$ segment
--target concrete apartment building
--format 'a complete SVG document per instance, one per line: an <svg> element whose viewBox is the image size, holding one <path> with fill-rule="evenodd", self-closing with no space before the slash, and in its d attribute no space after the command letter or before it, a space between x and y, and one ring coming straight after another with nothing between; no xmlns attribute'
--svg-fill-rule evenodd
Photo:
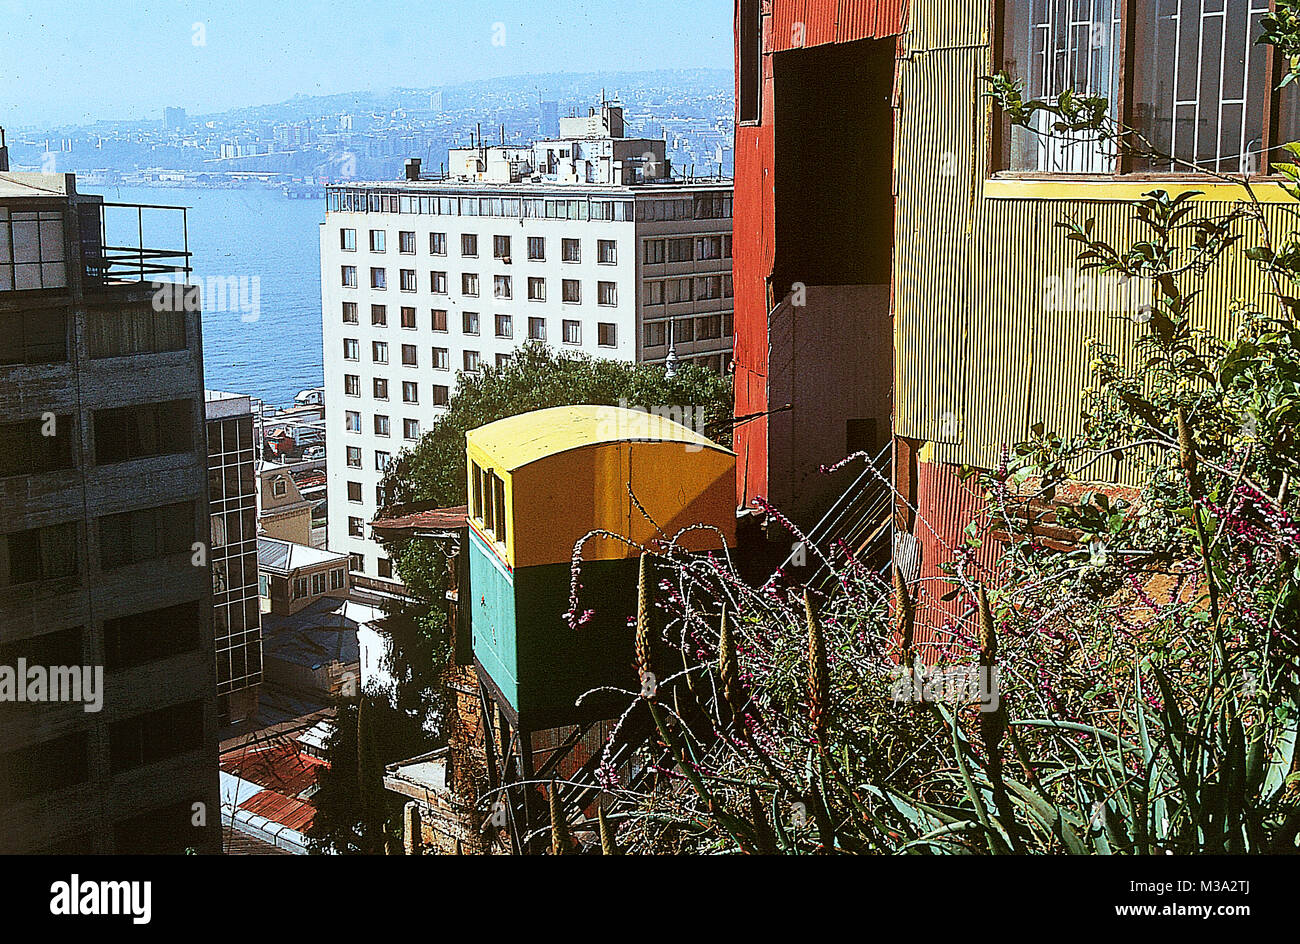
<svg viewBox="0 0 1300 944"><path fill-rule="evenodd" d="M248 396L207 390L205 404L214 619L218 713L221 725L242 721L256 715L262 672L262 643L257 551L257 519L252 400Z"/></svg>
<svg viewBox="0 0 1300 944"><path fill-rule="evenodd" d="M434 179L420 175L419 162L410 160L405 181L340 184L327 189L327 215L321 231L322 293L329 507L328 546L351 555L351 570L385 582L393 569L367 526L380 503L378 488L388 463L434 422L456 391L456 374L502 363L521 343L534 338L558 349L625 361L696 361L720 372L729 369L732 341L731 180L674 178L661 140L624 137L622 107L606 103L586 116L560 119L560 137L524 147L482 145L449 151L449 172Z"/></svg>
<svg viewBox="0 0 1300 944"><path fill-rule="evenodd" d="M155 311L150 279L188 270L188 254L179 246L135 245L137 215L171 212L117 204L77 192L74 175L9 173L0 153L0 441L0 737L0 852L170 852L219 850L216 689L214 671L212 582L204 553L209 541L200 315L181 306ZM49 700L57 667L76 669L83 681L102 669L99 710L85 697ZM44 676L51 684L40 691L33 682ZM130 230L132 243L111 236Z"/></svg>

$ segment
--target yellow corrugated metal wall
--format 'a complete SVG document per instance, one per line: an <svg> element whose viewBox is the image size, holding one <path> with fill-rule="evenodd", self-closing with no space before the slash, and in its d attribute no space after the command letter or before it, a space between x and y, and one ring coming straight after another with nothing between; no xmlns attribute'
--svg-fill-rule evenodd
<svg viewBox="0 0 1300 944"><path fill-rule="evenodd" d="M913 0L897 74L896 221L894 275L896 434L935 443L932 459L990 468L997 464L1002 445L1023 440L1034 422L1067 434L1080 429L1080 390L1091 382L1085 339L1093 337L1122 349L1130 348L1138 325L1109 312L1049 310L1043 303L1046 281L1054 275L1071 284L1077 248L1055 224L1068 217L1095 218L1098 236L1124 246L1135 237L1130 204L1117 199L1039 198L987 194L990 110L979 77L991 72L989 0ZM1198 308L1199 323L1224 337L1236 330L1229 312L1233 298L1245 296L1263 303L1261 279L1235 251L1204 285ZM1198 201L1198 211L1213 216L1228 211L1231 202ZM1265 209L1271 226L1284 232L1279 206ZM1172 191L1196 186L1171 182L1157 185ZM1243 247L1259 241L1249 225Z"/></svg>

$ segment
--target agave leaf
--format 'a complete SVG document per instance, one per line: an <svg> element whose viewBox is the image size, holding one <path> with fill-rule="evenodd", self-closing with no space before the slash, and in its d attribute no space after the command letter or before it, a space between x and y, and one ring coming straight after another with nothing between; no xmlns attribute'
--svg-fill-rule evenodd
<svg viewBox="0 0 1300 944"><path fill-rule="evenodd" d="M1300 714L1292 704L1290 718L1279 734L1273 748L1271 761L1268 766L1261 791L1262 798L1267 802L1272 802L1285 785L1287 775L1291 769L1296 749L1298 728L1300 728Z"/></svg>

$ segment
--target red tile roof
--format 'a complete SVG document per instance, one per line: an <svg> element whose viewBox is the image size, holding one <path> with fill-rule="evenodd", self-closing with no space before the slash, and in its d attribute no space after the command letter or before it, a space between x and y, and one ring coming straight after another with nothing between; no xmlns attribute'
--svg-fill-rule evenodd
<svg viewBox="0 0 1300 944"><path fill-rule="evenodd" d="M371 523L373 528L385 530L449 529L465 527L468 510L467 504L453 507L431 509L396 517L375 519Z"/></svg>

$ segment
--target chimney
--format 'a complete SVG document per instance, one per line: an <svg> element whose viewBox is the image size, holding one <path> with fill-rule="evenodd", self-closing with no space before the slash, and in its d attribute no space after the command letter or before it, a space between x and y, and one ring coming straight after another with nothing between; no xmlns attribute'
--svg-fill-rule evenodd
<svg viewBox="0 0 1300 944"><path fill-rule="evenodd" d="M5 132L3 128L0 128L0 172L4 172L9 171L8 149L6 143Z"/></svg>
<svg viewBox="0 0 1300 944"><path fill-rule="evenodd" d="M405 162L405 179L411 181L418 181L420 178L422 159L418 158L408 158Z"/></svg>

